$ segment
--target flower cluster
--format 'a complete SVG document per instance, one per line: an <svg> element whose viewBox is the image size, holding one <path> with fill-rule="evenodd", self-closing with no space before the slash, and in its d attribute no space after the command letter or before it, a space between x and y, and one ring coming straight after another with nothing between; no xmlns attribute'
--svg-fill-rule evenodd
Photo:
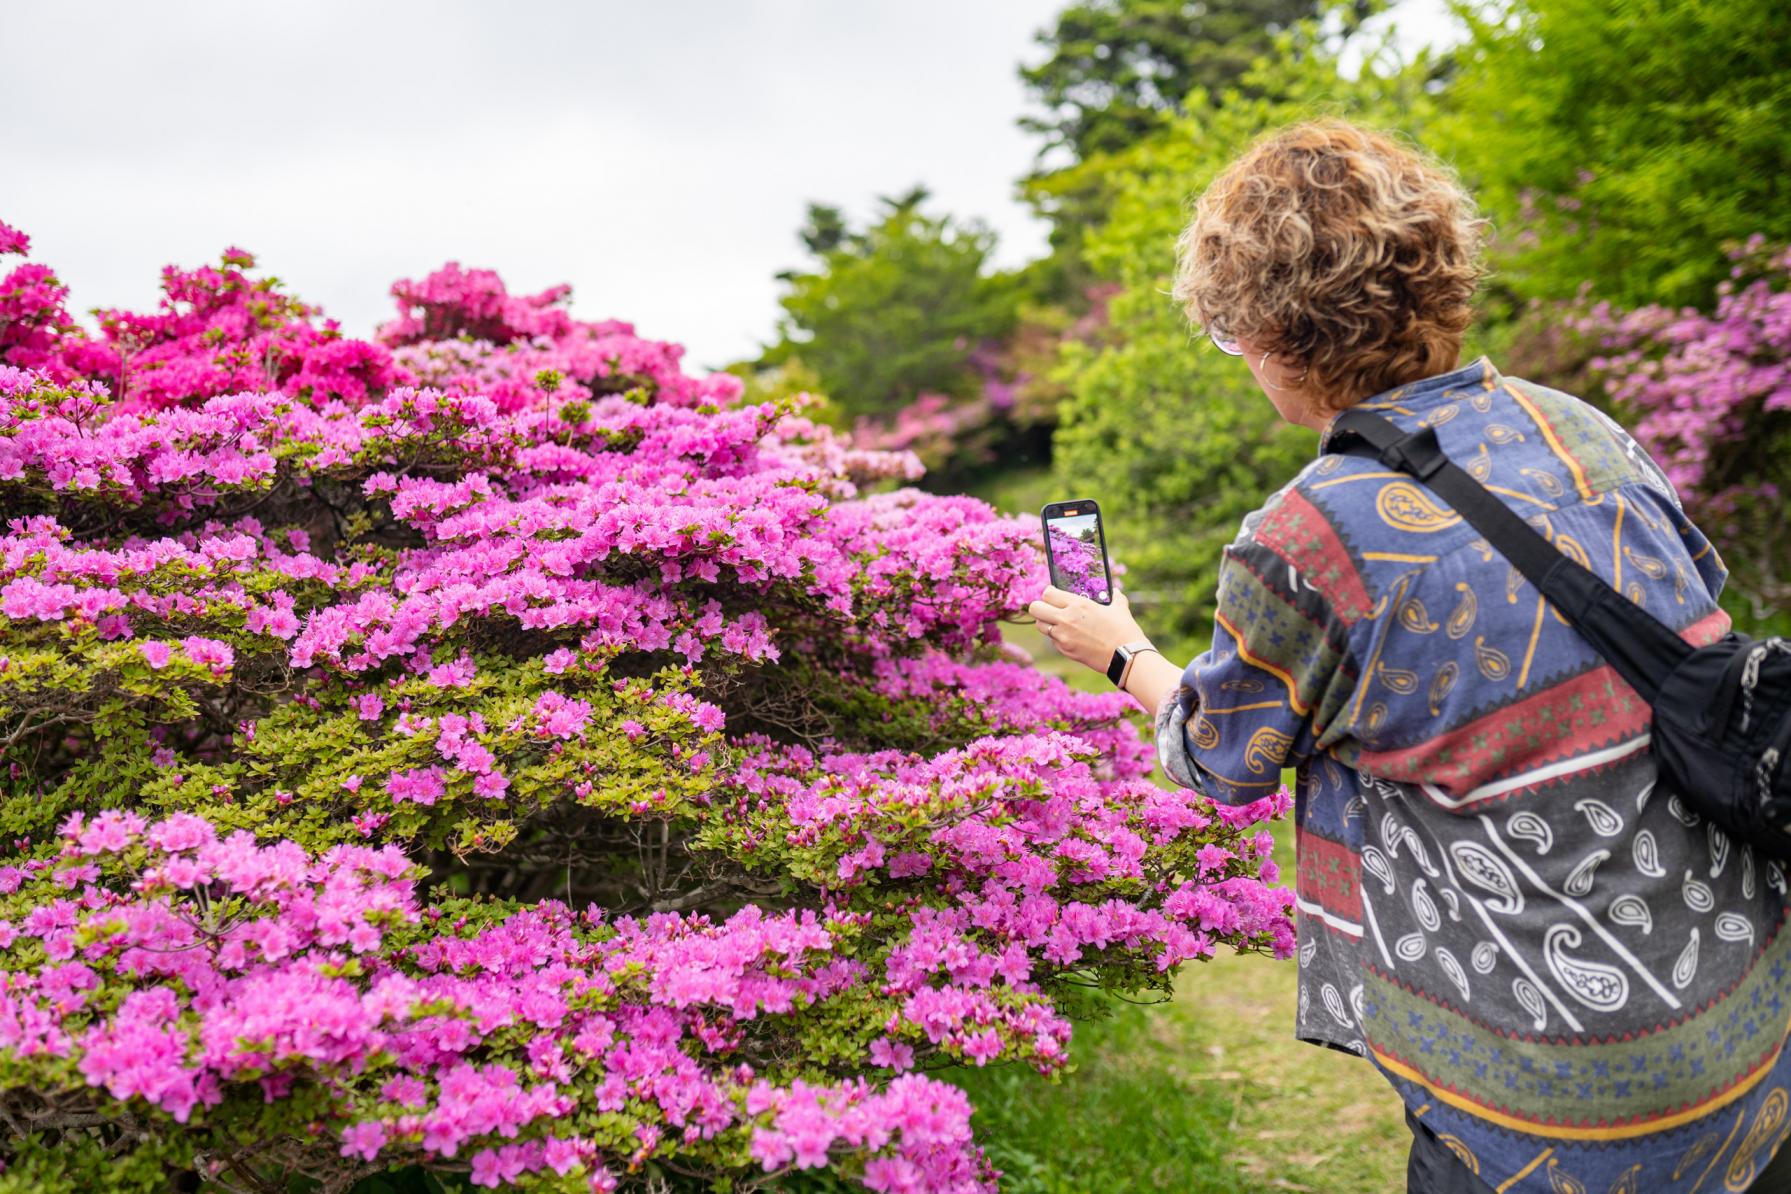
<svg viewBox="0 0 1791 1194"><path fill-rule="evenodd" d="M1724 453L1746 438L1760 414L1791 409L1791 246L1770 251L1758 237L1738 252L1731 283L1725 284L1712 314L1650 306L1619 314L1607 304L1596 304L1579 319L1580 330L1600 335L1608 354L1591 362L1594 368L1607 376L1611 396L1639 413L1636 433L1679 488L1707 492Z"/></svg>
<svg viewBox="0 0 1791 1194"><path fill-rule="evenodd" d="M399 848L340 847L312 856L290 841L260 847L246 830L221 839L208 821L183 813L152 823L129 811L68 818L56 853L0 872L9 953L41 958L0 993L0 1050L48 1069L58 1060L122 1107L150 1109L181 1125L242 1114L268 1102L303 1100L321 1119L260 1142L269 1155L291 1154L317 1174L353 1173L389 1160L463 1161L477 1187L541 1177L608 1191L649 1158L676 1153L724 1160L745 1152L769 1171L829 1163L841 1150L864 1154L863 1184L889 1191L982 1188L988 1173L969 1137L969 1107L956 1088L913 1074L876 1091L860 1078L822 1084L759 1077L756 1064L860 981L860 967L833 952L858 931L852 916L745 908L724 921L669 915L609 923L595 910L577 916L553 900L504 914L473 903L421 903L411 862ZM28 1118L54 1126L68 1102L36 1091ZM228 1154L197 1148L190 1162L209 1176ZM619 1138L614 1120L628 1106L642 1121Z"/></svg>
<svg viewBox="0 0 1791 1194"><path fill-rule="evenodd" d="M1287 955L1292 932L1261 822L1285 808L1284 796L1233 810L1146 781L1151 757L1120 695L1089 696L1000 656L998 627L1044 584L1037 530L974 501L888 487L916 474L914 457L856 447L805 417L806 397L749 403L732 377L684 375L678 347L568 315L562 289L511 297L494 274L453 267L394 288L402 314L373 341L350 340L228 252L222 270L168 271L158 313L106 312L95 336L68 321L51 286L0 347L0 729L9 749L0 807L0 1107L29 1137L0 1147L10 1174L111 1188L162 1188L177 1171L255 1186L301 1173L332 1188L406 1164L539 1190L647 1188L668 1171L745 1185L820 1166L877 1191L984 1190L993 1182L960 1091L928 1074L942 1066L1016 1060L1048 1073L1066 1064L1077 989L1166 990L1177 967L1224 947Z"/></svg>
<svg viewBox="0 0 1791 1194"><path fill-rule="evenodd" d="M1712 313L1647 306L1624 312L1606 303L1583 303L1568 322L1601 350L1589 363L1613 400L1634 416L1635 437L1661 465L1696 515L1723 547L1733 547L1742 583L1758 603L1781 606L1791 598L1791 561L1756 549L1775 538L1783 496L1791 482L1785 463L1791 444L1791 246L1770 246L1758 235L1732 251L1731 278L1720 286Z"/></svg>
<svg viewBox="0 0 1791 1194"><path fill-rule="evenodd" d="M623 321L577 322L563 309L571 287L558 286L533 296L511 296L494 271L464 269L453 262L420 281L402 280L391 288L401 314L379 330L379 341L390 346L415 381L447 391L483 394L505 411L538 406L546 389L560 402L586 400L609 393L650 392L658 402L692 406L729 403L739 396L742 383L730 373L692 379L681 370L682 345L636 337L633 326Z"/></svg>
<svg viewBox="0 0 1791 1194"><path fill-rule="evenodd" d="M378 340L392 346L463 339L506 344L539 336L551 340L563 337L573 329L573 321L563 306L571 296L571 286L559 285L532 296L512 296L494 270L464 269L455 261L419 280L404 279L392 284L391 293L398 305L400 316L379 329Z"/></svg>
<svg viewBox="0 0 1791 1194"><path fill-rule="evenodd" d="M249 277L255 257L239 248L226 249L219 266L185 271L169 266L163 270L161 306L153 313L99 310L100 336L92 337L71 321L65 309L66 289L43 265L20 265L0 286L0 361L39 369L60 383L84 379L107 382L122 409L158 410L202 397L252 391L285 394L316 403L333 398L357 403L407 379L381 345L344 337L334 321L316 322L317 309L281 293L272 280ZM17 237L20 252L29 242Z"/></svg>

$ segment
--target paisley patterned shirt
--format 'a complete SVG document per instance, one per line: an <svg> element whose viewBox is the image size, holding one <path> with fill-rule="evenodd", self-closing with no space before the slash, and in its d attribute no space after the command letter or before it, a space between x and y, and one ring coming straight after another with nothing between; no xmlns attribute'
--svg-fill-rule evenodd
<svg viewBox="0 0 1791 1194"><path fill-rule="evenodd" d="M1214 640L1157 715L1159 756L1172 778L1228 803L1258 798L1296 768L1298 1036L1362 1053L1398 1088L1409 1108L1494 1190L1574 1194L1686 1194L1745 1190L1791 1130L1791 1055L1781 1051L1791 1019L1791 953L1784 869L1708 825L1655 779L1648 706L1473 529L1426 488L1368 458L1322 453L1246 522L1221 565ZM1726 570L1657 467L1616 424L1576 398L1502 374L1485 359L1363 403L1407 429L1434 426L1446 452L1553 542L1697 645L1721 637L1729 622L1716 603Z"/></svg>

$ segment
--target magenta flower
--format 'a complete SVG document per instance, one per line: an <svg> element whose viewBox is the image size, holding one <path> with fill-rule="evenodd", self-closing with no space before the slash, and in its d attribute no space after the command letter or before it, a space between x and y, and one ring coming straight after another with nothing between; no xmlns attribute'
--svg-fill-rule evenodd
<svg viewBox="0 0 1791 1194"><path fill-rule="evenodd" d="M445 791L441 770L436 767L393 772L385 786L394 803L410 802L431 807Z"/></svg>

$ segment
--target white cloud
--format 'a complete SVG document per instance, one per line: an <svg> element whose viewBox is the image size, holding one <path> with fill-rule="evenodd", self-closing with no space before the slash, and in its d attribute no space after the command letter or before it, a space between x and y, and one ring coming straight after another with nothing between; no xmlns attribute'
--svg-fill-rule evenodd
<svg viewBox="0 0 1791 1194"><path fill-rule="evenodd" d="M514 290L572 281L580 315L633 319L644 334L686 342L693 364L714 366L750 352L773 332L777 271L801 262L795 231L811 198L868 214L874 196L926 182L944 210L986 218L1001 234L1003 262L1019 262L1042 251L1044 231L1012 197L1035 145L1013 124L1025 105L1015 68L1058 5L1051 0L913 0L897 5L823 2L376 4L336 1L293 6L193 3L17 6L8 15L9 65L0 78L5 163L0 181L0 216L34 236L33 257L58 269L79 307L152 304L161 264L199 265L236 243L354 332L365 333L389 312L388 284L452 260L499 269Z"/></svg>
<svg viewBox="0 0 1791 1194"><path fill-rule="evenodd" d="M837 203L862 219L878 196L925 182L942 210L986 219L1000 234L999 262L1013 265L1043 252L1045 231L1013 197L1037 144L1014 125L1027 104L1015 71L1063 0L682 0L642 3L512 0L504 4L318 0L294 5L178 0L149 4L60 1L8 7L6 69L0 72L0 216L34 236L34 258L58 269L79 307L153 305L162 264L202 265L232 243L258 253L262 266L361 335L390 314L389 283L453 260L499 270L515 291L571 281L579 315L632 319L644 334L687 343L693 365L720 366L772 336L778 271L802 261L795 233L808 200ZM1442 0L1405 0L1425 28Z"/></svg>

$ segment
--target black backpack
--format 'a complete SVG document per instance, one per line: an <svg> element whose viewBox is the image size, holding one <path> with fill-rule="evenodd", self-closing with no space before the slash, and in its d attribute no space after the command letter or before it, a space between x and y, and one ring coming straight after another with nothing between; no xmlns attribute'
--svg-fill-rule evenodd
<svg viewBox="0 0 1791 1194"><path fill-rule="evenodd" d="M1653 708L1652 747L1664 785L1733 837L1780 859L1791 859L1791 643L1781 637L1756 641L1733 631L1720 641L1698 649L1557 548L1443 454L1433 427L1408 433L1388 420L1365 411L1346 410L1333 422L1332 450L1377 457L1384 466L1408 474L1438 494L1512 564Z"/></svg>

